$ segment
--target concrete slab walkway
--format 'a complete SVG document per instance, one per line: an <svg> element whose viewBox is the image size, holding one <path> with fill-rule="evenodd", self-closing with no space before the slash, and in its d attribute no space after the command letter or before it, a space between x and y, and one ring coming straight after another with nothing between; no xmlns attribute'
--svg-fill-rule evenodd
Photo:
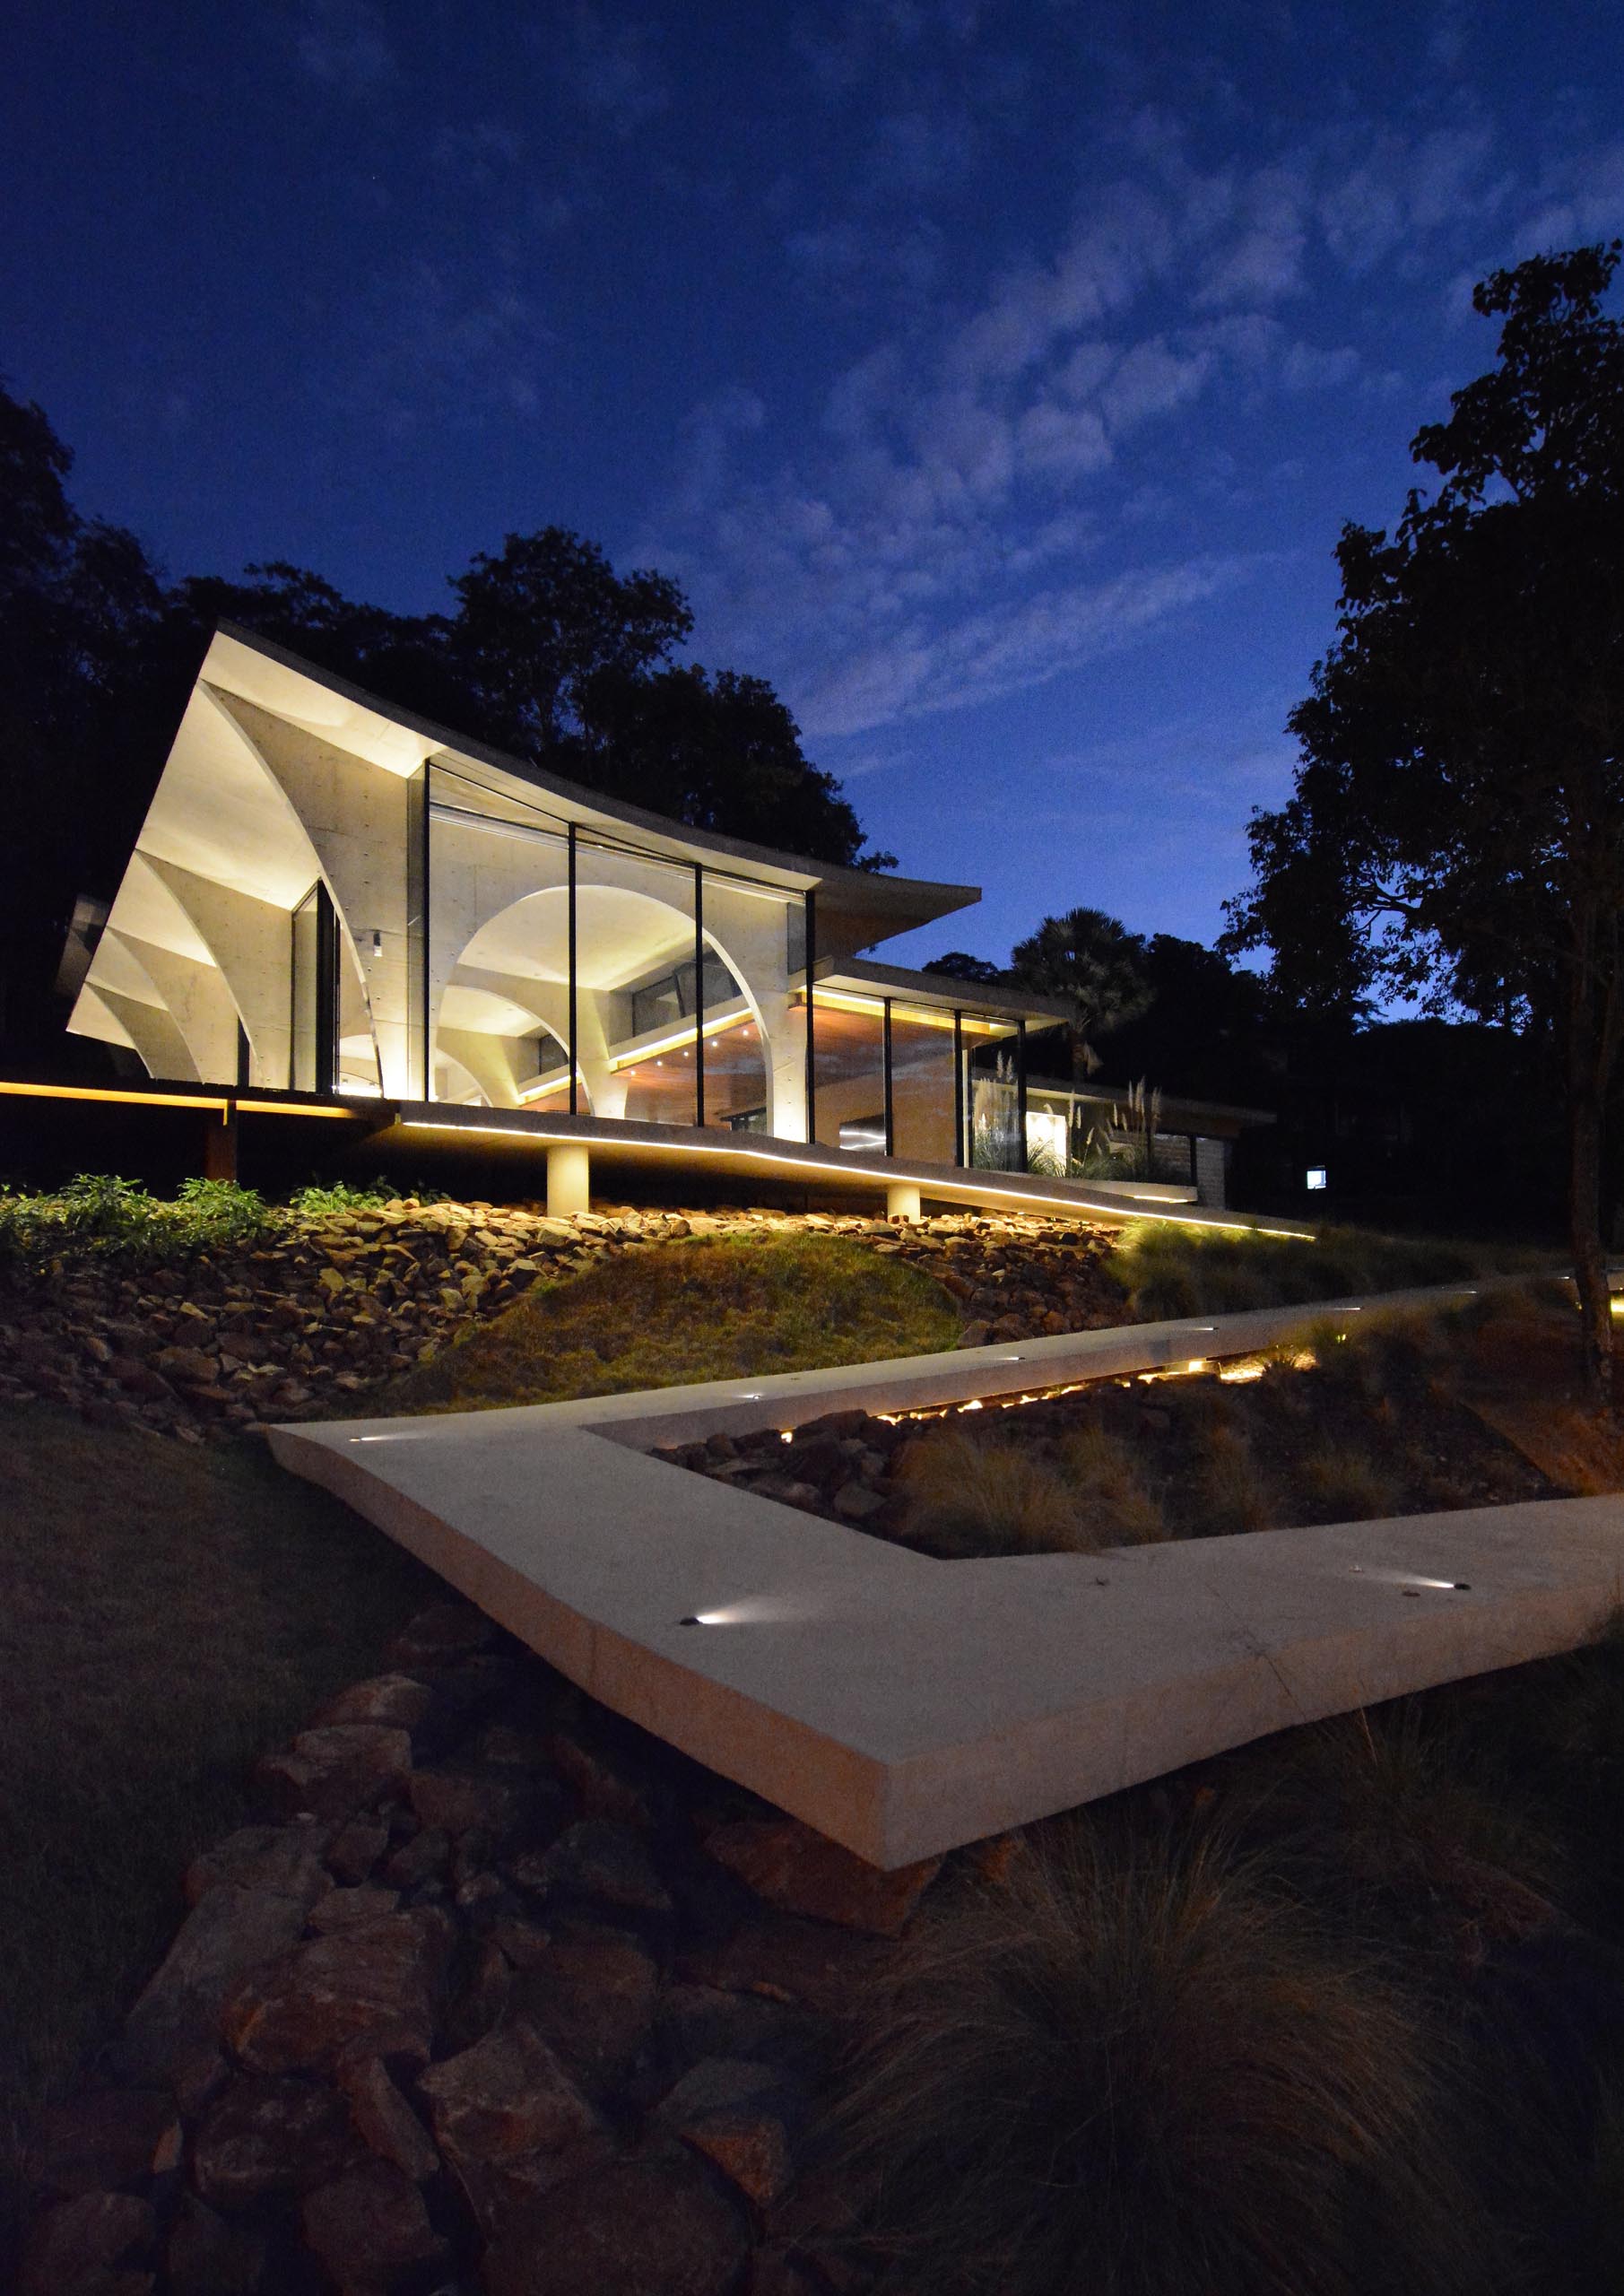
<svg viewBox="0 0 1624 2296"><path fill-rule="evenodd" d="M1576 1646L1624 1596L1624 1498L1561 1500L1195 1541L1100 1554L940 1561L647 1457L647 1448L710 1431L792 1425L837 1408L911 1409L1248 1351L1321 1315L1464 1297L1469 1285L1368 1300L1116 1329L838 1370L475 1413L280 1427L269 1438L282 1464L333 1491L595 1698L881 1866L893 1866L1093 1798L1282 1727Z"/></svg>

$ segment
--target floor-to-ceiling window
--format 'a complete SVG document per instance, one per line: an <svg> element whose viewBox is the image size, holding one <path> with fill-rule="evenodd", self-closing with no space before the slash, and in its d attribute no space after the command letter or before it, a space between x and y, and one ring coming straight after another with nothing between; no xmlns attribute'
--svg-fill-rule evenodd
<svg viewBox="0 0 1624 2296"><path fill-rule="evenodd" d="M977 1169L1016 1171L1026 1169L1021 1036L1016 1021L966 1015L966 1045L968 1162Z"/></svg>
<svg viewBox="0 0 1624 2296"><path fill-rule="evenodd" d="M860 997L817 987L814 991L814 1136L820 1144L855 1152L884 1154L886 1144L886 1095L883 1004L879 997Z"/></svg>
<svg viewBox="0 0 1624 2296"><path fill-rule="evenodd" d="M955 1133L954 1024L952 1012L914 1005L895 998L890 1003L892 1150L897 1157L942 1164L956 1163L960 1152Z"/></svg>
<svg viewBox="0 0 1624 2296"><path fill-rule="evenodd" d="M337 938L333 905L325 885L317 882L293 911L291 922L291 1074L293 1090L331 1093L336 1082L337 1010Z"/></svg>

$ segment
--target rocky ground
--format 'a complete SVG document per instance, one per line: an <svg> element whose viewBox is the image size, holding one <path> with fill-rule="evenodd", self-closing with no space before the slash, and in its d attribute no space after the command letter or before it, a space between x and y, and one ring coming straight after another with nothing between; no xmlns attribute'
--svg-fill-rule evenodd
<svg viewBox="0 0 1624 2296"><path fill-rule="evenodd" d="M198 1857L185 1878L190 1911L91 2089L48 2117L34 2161L39 2203L26 2245L22 2296L859 2296L869 2277L833 2176L816 2161L821 2106L865 1996L925 1895L1003 1853L990 1848L884 1875L607 1714L462 1605L442 1604L414 1620L387 1654L388 1672L342 1692L256 1775L264 1818Z"/></svg>
<svg viewBox="0 0 1624 2296"><path fill-rule="evenodd" d="M1103 1266L1114 1236L1110 1228L1035 1218L946 1215L909 1226L837 1215L621 1209L560 1221L529 1206L396 1199L376 1208L286 1222L241 1250L201 1255L184 1265L142 1267L90 1257L0 1288L0 1401L45 1397L104 1424L127 1423L192 1443L265 1422L324 1414L430 1357L465 1329L500 1312L539 1276L584 1271L604 1257L689 1236L803 1231L848 1236L927 1267L960 1307L963 1346L1108 1325L1125 1315L1121 1292Z"/></svg>

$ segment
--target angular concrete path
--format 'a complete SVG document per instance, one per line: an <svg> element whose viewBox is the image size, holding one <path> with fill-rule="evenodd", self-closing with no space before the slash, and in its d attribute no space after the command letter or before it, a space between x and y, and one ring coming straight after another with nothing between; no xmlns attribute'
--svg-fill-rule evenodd
<svg viewBox="0 0 1624 2296"><path fill-rule="evenodd" d="M838 1408L915 1409L1247 1351L1321 1316L1462 1298L1470 1286L1364 1301L1135 1326L851 1368L491 1412L274 1428L274 1454L291 1470L328 1487L595 1698L881 1866L891 1867L1098 1796L1281 1728L1577 1645L1624 1596L1624 1498L1561 1500L1187 1542L1106 1553L942 1562L648 1457L647 1449L721 1429L787 1427Z"/></svg>

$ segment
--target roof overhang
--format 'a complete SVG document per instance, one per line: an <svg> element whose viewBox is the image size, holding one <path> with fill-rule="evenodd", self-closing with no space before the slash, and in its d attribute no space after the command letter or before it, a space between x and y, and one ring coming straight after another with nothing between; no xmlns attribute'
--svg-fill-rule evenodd
<svg viewBox="0 0 1624 2296"><path fill-rule="evenodd" d="M407 778L429 760L491 795L611 837L633 836L667 856L694 864L734 865L790 892L815 891L841 910L872 916L884 934L899 934L977 903L979 887L909 879L840 865L693 828L601 794L395 706L236 624L221 623L199 671L199 683L242 699L392 774Z"/></svg>

